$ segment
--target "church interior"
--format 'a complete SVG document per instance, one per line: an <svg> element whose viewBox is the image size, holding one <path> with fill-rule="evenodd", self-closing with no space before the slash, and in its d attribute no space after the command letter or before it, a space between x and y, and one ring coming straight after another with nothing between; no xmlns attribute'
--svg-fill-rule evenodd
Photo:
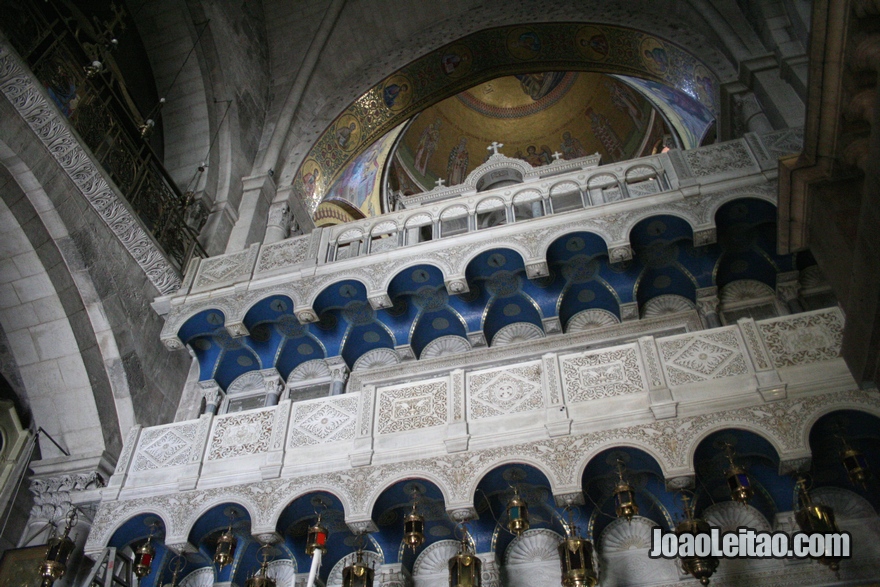
<svg viewBox="0 0 880 587"><path fill-rule="evenodd" d="M0 586L58 587L494 587L880 586L880 133L872 130L880 112L880 1L871 0L561 0L543 6L529 0L49 0L0 2ZM654 528L680 535L752 529L770 536L845 532L851 553L652 557Z"/></svg>

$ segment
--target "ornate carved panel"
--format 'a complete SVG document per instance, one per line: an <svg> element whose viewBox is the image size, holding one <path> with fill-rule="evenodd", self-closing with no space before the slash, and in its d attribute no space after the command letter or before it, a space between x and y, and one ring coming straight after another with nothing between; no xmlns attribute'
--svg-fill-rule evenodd
<svg viewBox="0 0 880 587"><path fill-rule="evenodd" d="M201 420L144 429L140 438L134 460L132 471L137 472L166 467L184 465L191 461L190 457L201 427Z"/></svg>
<svg viewBox="0 0 880 587"><path fill-rule="evenodd" d="M357 413L359 398L355 396L346 396L342 395L317 401L303 402L293 404L293 416L288 447L292 449L299 447L353 439L356 433Z"/></svg>
<svg viewBox="0 0 880 587"><path fill-rule="evenodd" d="M386 434L443 425L447 423L448 383L446 379L437 379L421 383L382 388L377 389L378 399L377 430L379 434Z"/></svg>
<svg viewBox="0 0 880 587"><path fill-rule="evenodd" d="M749 369L746 362L734 327L703 332L697 335L685 335L661 339L657 341L669 385L678 385L727 377L748 373Z"/></svg>
<svg viewBox="0 0 880 587"><path fill-rule="evenodd" d="M536 410L544 407L541 379L541 363L536 361L531 363L510 367L499 368L468 373L468 419L478 419Z"/></svg>
<svg viewBox="0 0 880 587"><path fill-rule="evenodd" d="M776 319L762 321L757 324L773 362L777 368L830 360L838 358L843 336L843 317L838 309L835 308Z"/></svg>
<svg viewBox="0 0 880 587"><path fill-rule="evenodd" d="M216 460L225 458L257 454L268 451L271 439L275 408L251 411L245 413L218 417L213 428L207 460Z"/></svg>
<svg viewBox="0 0 880 587"><path fill-rule="evenodd" d="M262 246L259 255L257 262L256 273L262 273L290 267L306 261L308 257L310 236L306 235L301 237L288 239Z"/></svg>
<svg viewBox="0 0 880 587"><path fill-rule="evenodd" d="M568 402L578 402L642 392L647 388L640 368L638 356L634 347L629 346L588 352L560 357L563 385Z"/></svg>

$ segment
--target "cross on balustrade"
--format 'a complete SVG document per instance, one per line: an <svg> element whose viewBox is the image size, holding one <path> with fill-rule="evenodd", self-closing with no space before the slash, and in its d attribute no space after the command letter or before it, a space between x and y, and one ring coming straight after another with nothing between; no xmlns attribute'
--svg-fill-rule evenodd
<svg viewBox="0 0 880 587"><path fill-rule="evenodd" d="M553 153L552 152L552 156L554 160L554 161L558 161L563 155L563 154L557 151Z"/></svg>
<svg viewBox="0 0 880 587"><path fill-rule="evenodd" d="M442 188L445 182L446 181L441 178L438 178L435 183L437 189L438 188Z"/></svg>
<svg viewBox="0 0 880 587"><path fill-rule="evenodd" d="M500 148L504 146L502 143L498 143L497 141L493 141L490 146L487 147L487 150L489 150L493 151L493 155L497 155Z"/></svg>

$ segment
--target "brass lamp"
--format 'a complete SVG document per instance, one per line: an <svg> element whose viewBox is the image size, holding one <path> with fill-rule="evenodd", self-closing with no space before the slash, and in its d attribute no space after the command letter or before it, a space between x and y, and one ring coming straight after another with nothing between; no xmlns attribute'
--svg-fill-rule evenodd
<svg viewBox="0 0 880 587"><path fill-rule="evenodd" d="M417 502L414 495L412 506L412 510L408 513L404 519L404 544L414 552L420 546L425 542L425 518L417 513Z"/></svg>
<svg viewBox="0 0 880 587"><path fill-rule="evenodd" d="M134 558L133 570L138 579L142 579L151 573L151 566L154 559L156 551L151 542L153 535L152 529L146 541L135 549Z"/></svg>
<svg viewBox="0 0 880 587"><path fill-rule="evenodd" d="M558 546L561 568L561 582L564 587L593 587L599 582L594 570L592 558L593 547L592 542L577 535L574 525L569 518L569 523L564 525L566 536ZM568 514L571 516L571 509Z"/></svg>
<svg viewBox="0 0 880 587"><path fill-rule="evenodd" d="M841 458L850 481L854 485L860 485L864 488L866 486L868 471L868 464L864 453L850 446L846 439L841 436L841 441L843 445L843 449L841 452Z"/></svg>
<svg viewBox="0 0 880 587"><path fill-rule="evenodd" d="M270 547L267 545L262 545L258 552L258 558L260 561L260 570L245 581L245 587L276 587L276 580L268 576L268 562L270 557L269 552Z"/></svg>
<svg viewBox="0 0 880 587"><path fill-rule="evenodd" d="M807 534L817 533L825 534L840 533L835 521L833 509L829 506L814 503L807 489L805 479L801 478L797 480L798 503L795 518L799 528ZM824 554L815 558L820 563L827 566L833 571L838 572L841 557L835 557Z"/></svg>
<svg viewBox="0 0 880 587"><path fill-rule="evenodd" d="M326 553L326 546L329 533L327 529L321 524L321 515L319 514L315 523L313 526L309 527L307 536L306 553L307 555L312 556L316 550L321 550L322 554Z"/></svg>
<svg viewBox="0 0 880 587"><path fill-rule="evenodd" d="M725 453L729 462L729 466L725 472L727 483L731 493L731 499L744 505L748 504L754 493L750 480L745 468L736 464L734 460L735 452L730 444L726 442L725 447Z"/></svg>
<svg viewBox="0 0 880 587"><path fill-rule="evenodd" d="M64 530L61 537L53 535L48 541L46 554L38 569L42 579L40 587L51 587L55 581L63 577L67 569L67 562L75 547L74 543L69 537L70 530L76 524L77 518L75 510L71 509L67 516Z"/></svg>
<svg viewBox="0 0 880 587"><path fill-rule="evenodd" d="M218 539L217 545L213 559L214 564L219 565L220 569L231 563L234 557L237 544L237 540L232 529L232 520L226 530L222 533Z"/></svg>
<svg viewBox="0 0 880 587"><path fill-rule="evenodd" d="M710 578L718 568L719 561L716 557L708 556L704 557L696 556L679 557L683 570L699 580L703 586L710 584ZM675 529L676 535L689 534L710 534L710 526L705 520L693 517L693 508L688 503L689 499L687 495L682 496L686 518L677 525Z"/></svg>
<svg viewBox="0 0 880 587"><path fill-rule="evenodd" d="M343 568L342 575L342 587L372 587L374 578L374 570L365 564L363 560L363 550L359 548L356 554L356 560L350 565Z"/></svg>
<svg viewBox="0 0 880 587"><path fill-rule="evenodd" d="M622 460L618 458L617 463L619 479L613 491L613 495L615 504L615 510L618 517L624 518L629 522L640 512L635 500L635 492L631 484L629 484L624 474L625 466Z"/></svg>
<svg viewBox="0 0 880 587"><path fill-rule="evenodd" d="M470 548L469 535L465 526L459 548L459 552L448 561L449 573L449 587L481 587L481 570L482 562Z"/></svg>
<svg viewBox="0 0 880 587"><path fill-rule="evenodd" d="M514 487L514 493L507 503L507 508L508 520L507 527L510 532L517 536L521 536L525 531L529 529L528 508L527 503L521 499L518 491L518 487Z"/></svg>

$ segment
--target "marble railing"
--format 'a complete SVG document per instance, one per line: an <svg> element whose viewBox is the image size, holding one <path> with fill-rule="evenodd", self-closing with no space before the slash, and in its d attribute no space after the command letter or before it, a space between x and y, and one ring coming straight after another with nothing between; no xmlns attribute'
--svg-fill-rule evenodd
<svg viewBox="0 0 880 587"><path fill-rule="evenodd" d="M251 306L268 295L288 295L294 303L294 313L303 324L318 320L312 304L315 297L341 275L365 283L368 299L375 310L392 306L386 287L401 268L417 262L434 265L442 271L448 292L457 295L469 291L465 275L468 262L485 247L510 248L522 255L529 279L548 275L546 250L555 239L574 230L593 232L605 240L612 263L632 258L628 235L633 226L648 215L672 214L690 223L697 246L716 242L715 211L726 202L743 197L761 198L775 203L776 155L792 150L799 140L799 128L759 136L755 135L690 151L675 151L622 164L574 170L526 184L468 195L464 193L453 201L429 202L422 206L314 232L310 234L207 259L193 259L177 294L156 299L153 307L167 318L161 339L171 350L184 347L176 333L187 319L201 310L216 309L224 315L226 328L234 337L248 333L242 319ZM553 197L554 185L575 184L582 198L591 198L590 182L599 174L617 177L618 187L632 194L636 184L626 184L628 170L654 168L658 175L647 183L664 188L660 192L528 219L480 230L473 229L483 203L487 198L499 200L509 219L517 196L525 190L535 190L537 201ZM439 223L449 206L461 207L469 216L469 232L409 245L408 223L420 215L432 217L424 222ZM365 247L360 256L333 261L341 238L350 244L356 241Z"/></svg>
<svg viewBox="0 0 880 587"><path fill-rule="evenodd" d="M469 362L449 363L454 356L419 362L420 373L382 369L358 373L357 389L346 394L296 402L284 398L278 406L135 430L130 433L104 496L115 498L295 477L321 470L343 470L404 459L518 445L624 426L658 426L666 419L745 406L768 404L766 419L750 413L748 427L766 435L778 449L782 460L799 458L809 451L795 426L790 427L792 438L782 438L771 406L787 398L791 390L811 389L820 381L826 390L837 380L852 383L839 355L844 319L839 309L833 308L760 321L742 319L735 325L668 336L642 336L624 344L598 347L575 343L568 347L536 348L533 341L509 345L503 366L495 356ZM637 442L657 457L665 473L691 475L686 454L702 435L678 437L673 448L663 432L636 434ZM549 473L550 480L564 486L569 482Z"/></svg>

